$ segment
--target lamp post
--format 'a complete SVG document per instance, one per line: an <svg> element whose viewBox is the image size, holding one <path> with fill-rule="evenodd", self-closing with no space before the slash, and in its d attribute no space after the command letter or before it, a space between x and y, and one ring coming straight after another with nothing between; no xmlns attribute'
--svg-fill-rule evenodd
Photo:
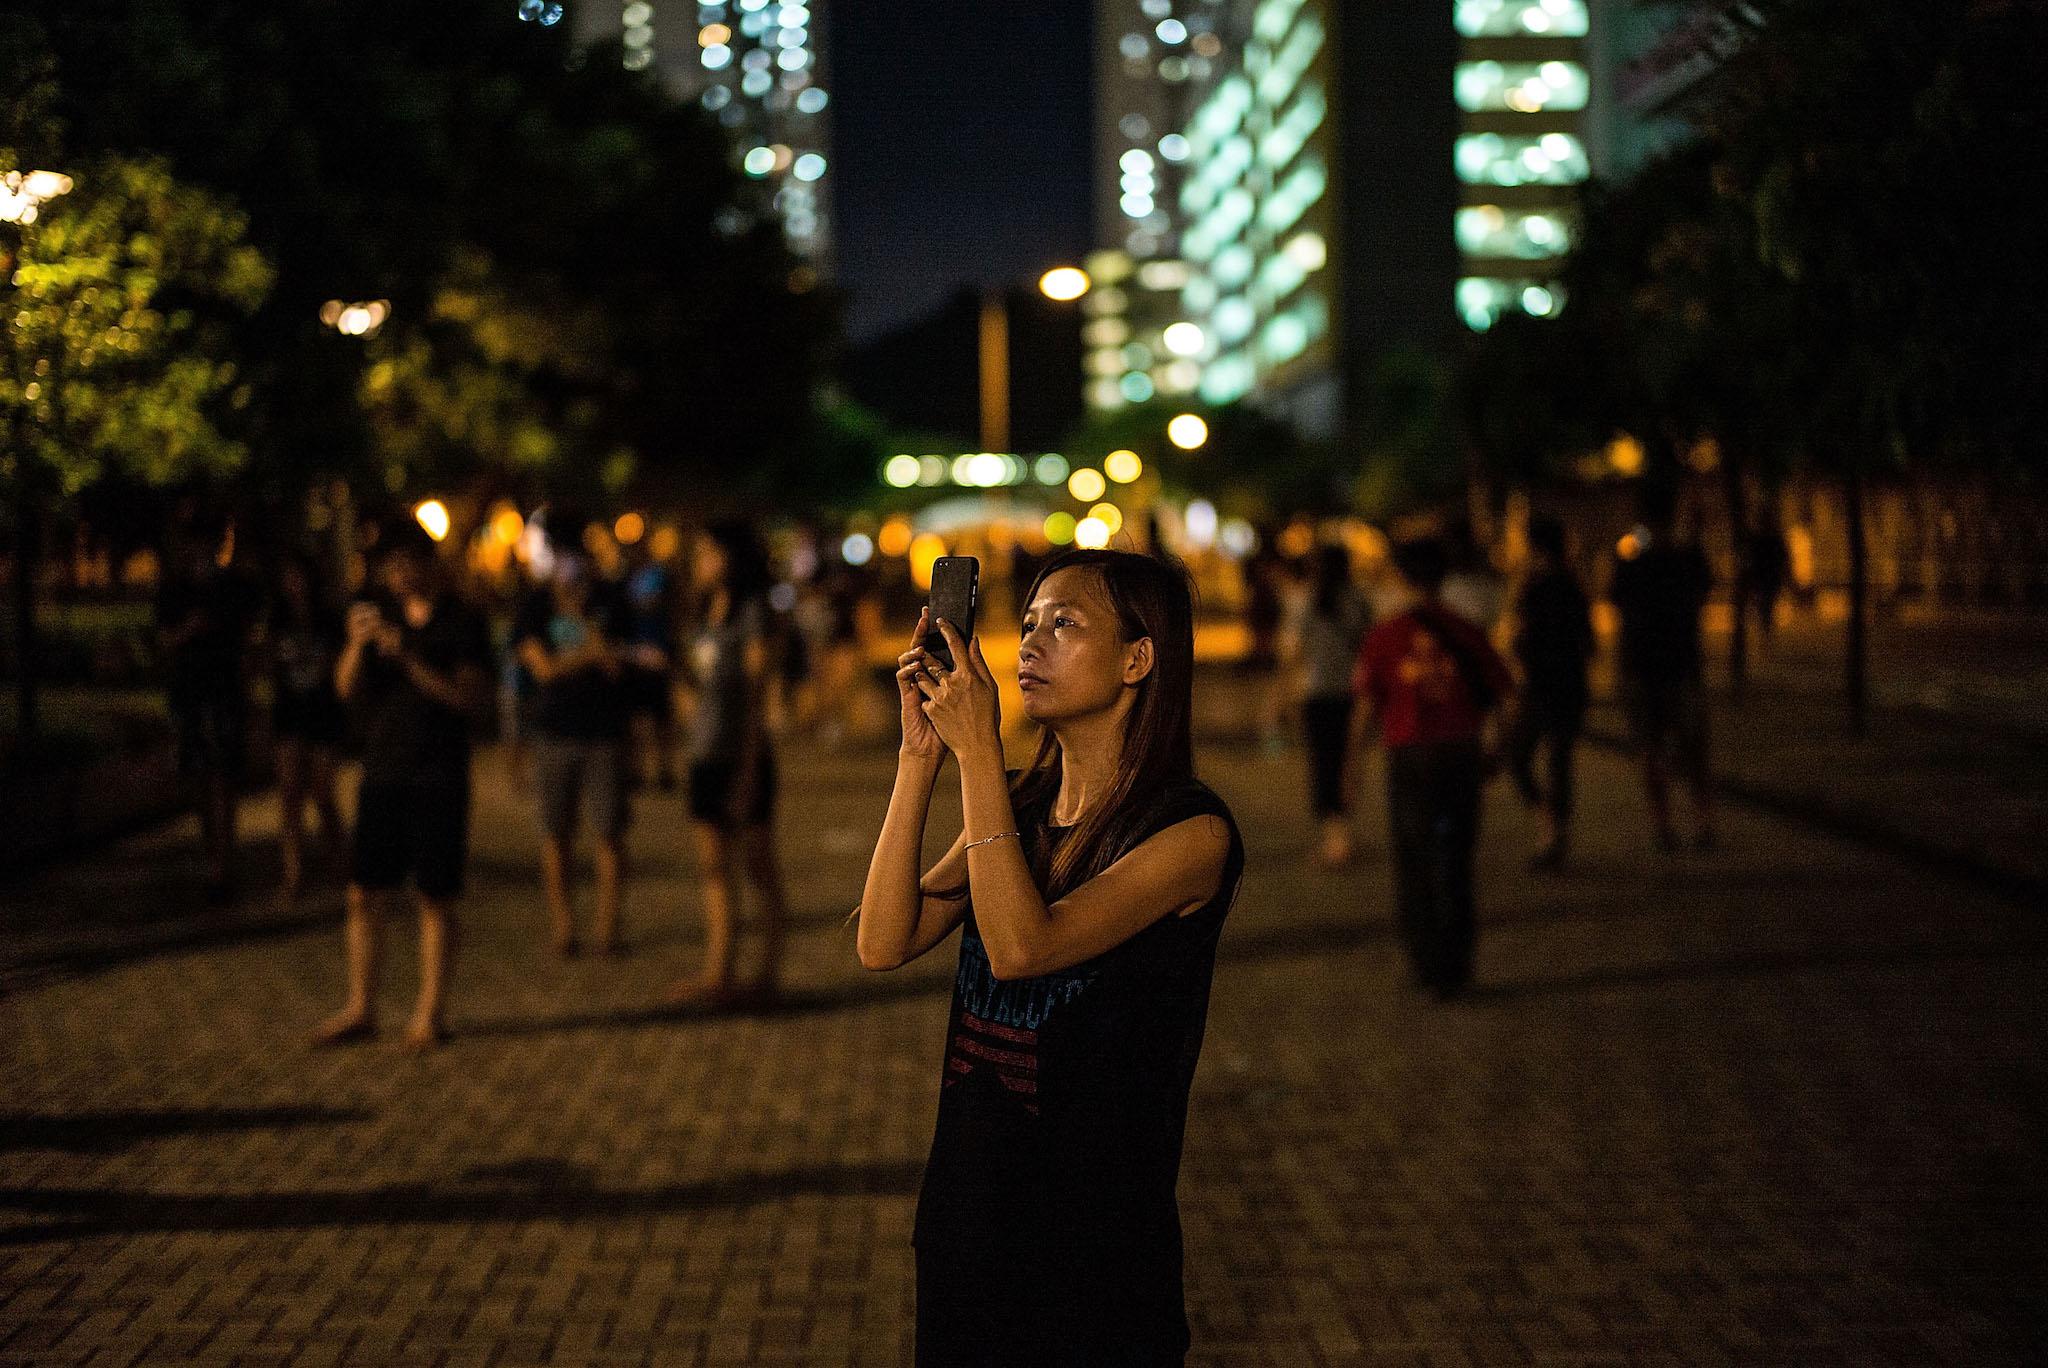
<svg viewBox="0 0 2048 1368"><path fill-rule="evenodd" d="M23 448L27 418L24 409L16 407L7 437L18 455L14 483L15 563L14 567L17 686L17 732L25 741L39 732L34 587L41 531L34 502L30 462ZM43 170L11 170L0 176L0 219L16 227L25 246L30 226L38 220L42 204L71 192L75 183L69 175ZM5 278L12 280L19 249L6 261Z"/></svg>
<svg viewBox="0 0 2048 1368"><path fill-rule="evenodd" d="M994 452L1008 451L1011 444L1011 393L1010 328L1006 299L999 289L984 292L978 322L981 449ZM1063 266L1047 271L1039 281L1040 292L1047 298L1059 303L1075 302L1088 292L1092 284L1087 274L1077 267Z"/></svg>

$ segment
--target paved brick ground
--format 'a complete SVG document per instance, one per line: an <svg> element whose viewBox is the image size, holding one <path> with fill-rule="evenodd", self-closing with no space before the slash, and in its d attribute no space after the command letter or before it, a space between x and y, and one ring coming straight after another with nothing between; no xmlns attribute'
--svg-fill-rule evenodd
<svg viewBox="0 0 2048 1368"><path fill-rule="evenodd" d="M1618 761L1588 755L1583 870L1562 881L1521 876L1522 816L1495 792L1479 994L1439 1009L1401 989L1379 857L1342 876L1305 873L1296 760L1230 747L1205 760L1250 835L1252 874L1226 939L1182 1183L1197 1364L2026 1364L2048 1354L2048 1020L2042 1012L2048 940L2037 911L2001 905L1868 851L1736 812L1720 854L1653 857ZM528 818L501 783L481 785L477 868L452 1046L422 1061L379 1047L316 1055L299 1042L339 992L333 900L297 917L206 917L184 909L192 868L164 834L5 893L0 1066L0 1364L902 1364L908 1347L911 1203L932 1119L948 962L863 977L842 927L880 811L887 756L794 754L786 759L786 833L799 916L791 1005L773 1014L675 1022L646 1007L695 954L695 902L676 801L643 804L632 958L560 965L545 958ZM385 1005L395 1028L412 985L409 937L396 934Z"/></svg>

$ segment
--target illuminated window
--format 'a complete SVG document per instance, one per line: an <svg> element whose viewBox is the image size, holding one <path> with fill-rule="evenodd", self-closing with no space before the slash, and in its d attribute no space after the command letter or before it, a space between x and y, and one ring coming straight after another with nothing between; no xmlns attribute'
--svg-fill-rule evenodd
<svg viewBox="0 0 2048 1368"><path fill-rule="evenodd" d="M1538 260L1559 257L1570 250L1572 234L1567 220L1557 213L1510 211L1491 205L1462 207L1457 213L1456 228L1460 249L1469 256Z"/></svg>
<svg viewBox="0 0 2048 1368"><path fill-rule="evenodd" d="M1454 13L1457 32L1467 37L1535 36L1584 37L1588 30L1588 15L1585 0L1456 0Z"/></svg>
<svg viewBox="0 0 2048 1368"><path fill-rule="evenodd" d="M1507 111L1529 113L1551 110L1576 111L1586 107L1590 91L1586 69L1578 63L1561 61L1535 62L1502 62L1490 60L1457 64L1454 86L1460 107L1469 112Z"/></svg>
<svg viewBox="0 0 2048 1368"><path fill-rule="evenodd" d="M1539 136L1505 136L1493 133L1466 134L1457 139L1455 159L1459 175L1466 184L1510 186L1575 184L1585 180L1590 172L1583 142L1571 134L1550 133Z"/></svg>
<svg viewBox="0 0 2048 1368"><path fill-rule="evenodd" d="M1482 277L1467 277L1459 281L1456 293L1457 310L1466 325L1475 332L1487 332L1506 313L1517 312L1536 317L1553 317L1564 308L1565 296L1562 287L1553 282Z"/></svg>

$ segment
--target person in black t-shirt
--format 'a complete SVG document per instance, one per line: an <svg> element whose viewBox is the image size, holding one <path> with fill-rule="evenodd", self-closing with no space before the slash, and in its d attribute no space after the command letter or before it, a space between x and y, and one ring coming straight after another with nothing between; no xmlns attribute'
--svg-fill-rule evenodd
<svg viewBox="0 0 2048 1368"><path fill-rule="evenodd" d="M1587 598L1569 564L1564 525L1553 517L1535 518L1528 528L1531 570L1516 599L1513 649L1523 678L1508 739L1510 769L1524 801L1543 810L1547 841L1531 862L1533 869L1560 869L1567 858L1573 791L1573 754L1588 703L1587 665L1594 644ZM1547 759L1544 781L1539 784L1534 763L1540 749Z"/></svg>
<svg viewBox="0 0 2048 1368"><path fill-rule="evenodd" d="M1042 570L1027 596L1018 674L1026 715L1045 729L1032 764L1005 774L996 685L979 647L940 622L958 668L946 672L916 644L898 659L902 741L894 790L857 912L859 959L871 970L895 969L961 931L937 1122L915 1222L918 1365L1179 1365L1189 1348L1176 1187L1191 1080L1202 1041L1217 942L1243 867L1243 847L1228 807L1193 775L1190 730L1193 641L1190 587L1179 566L1147 555L1101 550L1066 553ZM931 791L948 752L959 762L966 828L939 862L919 877L920 852ZM912 643L932 625L927 607Z"/></svg>
<svg viewBox="0 0 2048 1368"><path fill-rule="evenodd" d="M617 952L625 879L625 835L629 821L628 766L631 649L626 645L627 609L621 598L596 581L580 550L558 549L552 583L525 602L512 636L516 653L539 687L533 722L533 778L542 832L542 871L556 954L568 958L577 948L569 884L579 809L583 810L594 840L597 895L595 944L600 954Z"/></svg>
<svg viewBox="0 0 2048 1368"><path fill-rule="evenodd" d="M1696 544L1675 542L1670 508L1655 502L1646 511L1645 525L1625 538L1610 581L1609 595L1620 617L1620 675L1635 742L1641 754L1646 793L1661 846L1674 851L1680 844L1670 811L1669 770L1674 758L1691 796L1695 822L1695 844L1703 850L1714 845L1714 815L1709 776L1707 702L1704 690L1700 616L1714 583L1706 558Z"/></svg>
<svg viewBox="0 0 2048 1368"><path fill-rule="evenodd" d="M342 1011L318 1028L316 1043L337 1044L375 1035L375 983L381 930L376 902L412 877L421 914L420 988L404 1044L413 1051L431 1048L445 1038L445 1001L456 941L455 903L462 890L468 833L472 724L489 691L490 644L483 619L443 586L433 544L409 522L387 534L381 548L381 591L350 605L345 644L336 668L337 693L354 709L363 751L363 774L358 796L352 875L347 897L348 1000Z"/></svg>
<svg viewBox="0 0 2048 1368"><path fill-rule="evenodd" d="M271 722L281 810L282 897L287 906L296 901L303 879L306 805L310 799L317 811L322 837L338 864L344 836L334 785L335 755L345 730L345 718L333 676L344 638L340 618L325 596L315 561L303 552L286 552L278 562L267 632L271 695Z"/></svg>

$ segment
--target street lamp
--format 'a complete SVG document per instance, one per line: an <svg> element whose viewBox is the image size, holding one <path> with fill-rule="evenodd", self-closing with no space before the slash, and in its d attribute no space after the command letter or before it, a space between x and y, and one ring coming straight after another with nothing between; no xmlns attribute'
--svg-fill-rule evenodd
<svg viewBox="0 0 2048 1368"><path fill-rule="evenodd" d="M1087 272L1075 267L1063 266L1048 271L1041 277L1039 288L1046 297L1057 302L1071 302L1080 298L1088 292L1092 284Z"/></svg>
<svg viewBox="0 0 2048 1368"><path fill-rule="evenodd" d="M1209 435L1208 425L1200 416L1190 413L1183 413L1173 418L1167 426L1168 439L1177 447L1186 451L1196 451L1207 442Z"/></svg>
<svg viewBox="0 0 2048 1368"><path fill-rule="evenodd" d="M978 326L979 380L981 407L981 446L988 451L1006 452L1011 444L1010 326L1006 299L1000 291L990 290L983 297ZM1086 272L1076 267L1064 266L1049 270L1039 280L1039 289L1046 298L1062 303L1074 302L1087 293L1092 284Z"/></svg>
<svg viewBox="0 0 2048 1368"><path fill-rule="evenodd" d="M0 220L22 225L32 224L38 216L41 204L70 192L76 184L70 176L41 169L27 172L9 171L0 177Z"/></svg>
<svg viewBox="0 0 2048 1368"><path fill-rule="evenodd" d="M349 303L336 299L331 299L322 305L318 314L320 321L345 336L360 337L373 336L391 314L391 305L389 300L377 300Z"/></svg>

